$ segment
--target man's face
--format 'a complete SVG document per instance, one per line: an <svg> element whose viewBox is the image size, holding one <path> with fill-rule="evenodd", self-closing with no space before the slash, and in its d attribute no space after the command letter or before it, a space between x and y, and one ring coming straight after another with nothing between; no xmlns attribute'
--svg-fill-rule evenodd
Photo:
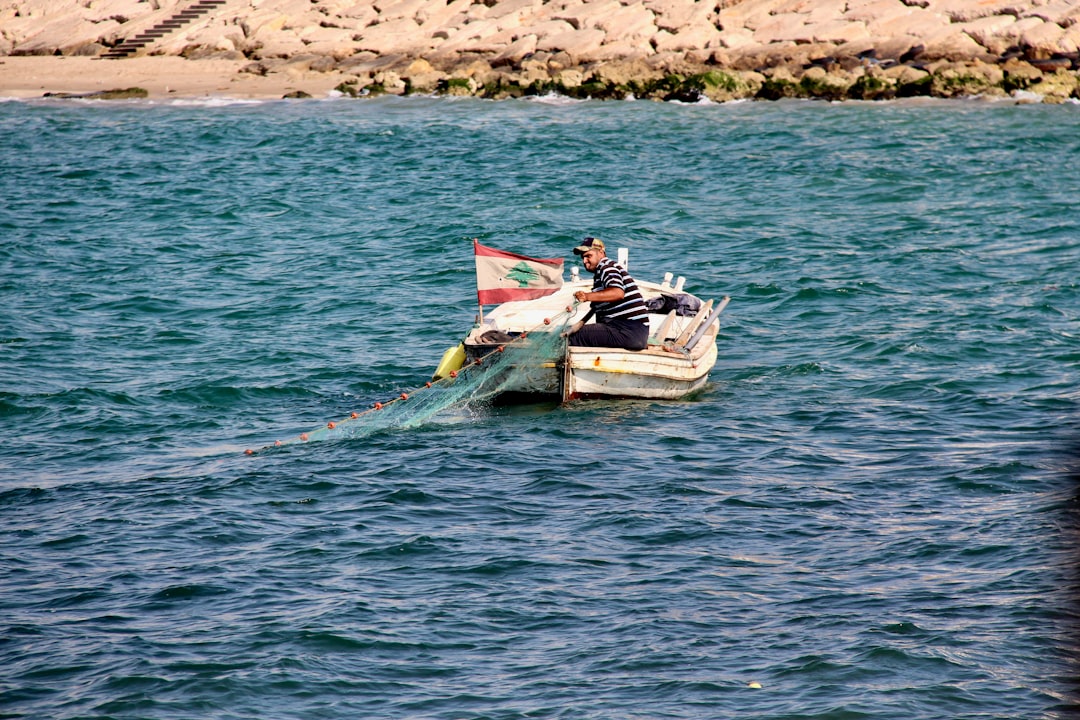
<svg viewBox="0 0 1080 720"><path fill-rule="evenodd" d="M604 255L600 250L590 250L582 254L582 260L585 267L588 271L593 272L597 265Z"/></svg>

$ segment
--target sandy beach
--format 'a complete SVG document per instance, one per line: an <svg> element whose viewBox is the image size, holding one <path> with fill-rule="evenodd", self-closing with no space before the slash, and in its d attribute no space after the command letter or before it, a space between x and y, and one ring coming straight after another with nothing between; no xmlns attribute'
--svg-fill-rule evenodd
<svg viewBox="0 0 1080 720"><path fill-rule="evenodd" d="M346 78L343 74L335 72L325 73L286 71L265 76L241 71L249 61L221 60L190 61L178 56L144 56L115 61L86 57L45 56L41 57L9 57L0 57L0 96L19 99L39 98L47 93L88 94L114 89L135 87L145 89L151 98L170 98L225 97L245 99L277 99L294 92L305 92L315 97L324 97Z"/></svg>
<svg viewBox="0 0 1080 720"><path fill-rule="evenodd" d="M349 95L432 93L500 98L553 92L576 97L727 100L796 97L876 99L910 96L1020 95L1055 102L1080 99L1080 4L1066 0L731 0L716 3L693 0L484 0L414 0L343 2L332 0L205 0L153 4L130 1L15 0L0 10L0 97L25 98L139 87L150 98L225 96L237 98L325 97L335 91Z"/></svg>

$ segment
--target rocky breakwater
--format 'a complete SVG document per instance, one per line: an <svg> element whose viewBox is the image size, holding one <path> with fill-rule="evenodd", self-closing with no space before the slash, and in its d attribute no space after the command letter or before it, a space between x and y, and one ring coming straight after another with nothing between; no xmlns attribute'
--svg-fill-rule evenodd
<svg viewBox="0 0 1080 720"><path fill-rule="evenodd" d="M574 0L231 0L146 45L138 54L235 60L238 73L340 76L339 91L351 95L437 93L499 98L555 92L577 97L695 100L770 99L789 97L883 99L906 96L1012 95L1028 101L1080 99L1080 2L1073 0ZM188 4L146 0L1 0L0 5L0 55L103 55L126 40L182 12Z"/></svg>

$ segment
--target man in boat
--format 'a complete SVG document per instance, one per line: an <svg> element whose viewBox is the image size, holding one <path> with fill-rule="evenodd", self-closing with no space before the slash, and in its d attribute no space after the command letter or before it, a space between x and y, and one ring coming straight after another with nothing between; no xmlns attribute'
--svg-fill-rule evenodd
<svg viewBox="0 0 1080 720"><path fill-rule="evenodd" d="M593 237L586 237L581 244L573 249L574 254L581 256L585 268L595 275L591 292L577 291L574 296L580 302L591 302L591 308L583 319L572 326L567 333L569 346L608 347L642 350L646 348L649 334L648 313L639 289L627 271L606 255L604 241ZM585 323L595 315L596 322L591 324Z"/></svg>

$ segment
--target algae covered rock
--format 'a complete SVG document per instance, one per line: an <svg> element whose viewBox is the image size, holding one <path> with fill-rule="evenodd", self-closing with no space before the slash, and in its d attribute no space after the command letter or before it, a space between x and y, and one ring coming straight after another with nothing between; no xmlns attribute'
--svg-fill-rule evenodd
<svg viewBox="0 0 1080 720"><path fill-rule="evenodd" d="M48 92L43 95L47 97L62 99L79 99L112 100L138 99L147 98L149 94L147 90L139 87L132 87L128 88L120 88L87 93L56 93Z"/></svg>

